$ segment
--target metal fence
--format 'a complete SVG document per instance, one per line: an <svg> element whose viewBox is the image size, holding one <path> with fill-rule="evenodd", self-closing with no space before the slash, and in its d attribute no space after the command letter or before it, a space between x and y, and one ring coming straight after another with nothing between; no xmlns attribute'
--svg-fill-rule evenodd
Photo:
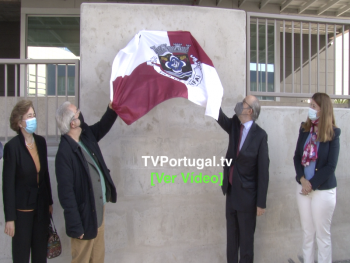
<svg viewBox="0 0 350 263"><path fill-rule="evenodd" d="M5 142L15 134L9 128L9 116L14 105L20 99L32 99L37 117L40 116L40 120L38 120L38 128L37 132L49 139L48 144L57 144L58 138L58 131L54 114L59 105L64 101L69 100L79 107L79 60L71 59L0 59L0 80L3 79L3 87L0 83L0 106L2 110L1 116L6 120L1 122L0 135L0 140Z"/></svg>
<svg viewBox="0 0 350 263"><path fill-rule="evenodd" d="M309 17L278 15L247 12L247 93L275 101L277 96L282 100L288 98L310 98L314 92L325 92L333 99L350 99L349 86L349 80L350 62L349 58L350 20Z"/></svg>

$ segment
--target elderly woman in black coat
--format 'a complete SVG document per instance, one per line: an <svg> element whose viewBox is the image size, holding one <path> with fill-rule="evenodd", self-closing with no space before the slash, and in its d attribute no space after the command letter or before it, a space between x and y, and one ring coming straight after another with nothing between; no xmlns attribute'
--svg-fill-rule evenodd
<svg viewBox="0 0 350 263"><path fill-rule="evenodd" d="M44 138L34 133L37 127L35 111L31 100L22 100L17 103L12 111L10 119L10 126L18 135L5 144L3 160L3 198L5 219L6 223L4 232L12 238L12 252L13 262L28 262L31 254L31 262L40 263L46 262L47 240L48 228L53 204L51 192L50 179L48 169L46 140Z"/></svg>

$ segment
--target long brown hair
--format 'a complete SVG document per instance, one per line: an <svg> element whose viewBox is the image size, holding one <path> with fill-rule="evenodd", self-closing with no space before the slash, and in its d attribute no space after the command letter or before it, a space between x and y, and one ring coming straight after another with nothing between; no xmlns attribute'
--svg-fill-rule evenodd
<svg viewBox="0 0 350 263"><path fill-rule="evenodd" d="M325 93L315 93L312 97L312 98L320 108L319 119L318 126L317 141L324 142L330 141L333 139L334 135L334 130L332 130L336 127L334 114L333 110L333 106L330 97ZM309 120L308 116L306 122L301 126L304 130L304 132L309 132L312 124L310 118Z"/></svg>

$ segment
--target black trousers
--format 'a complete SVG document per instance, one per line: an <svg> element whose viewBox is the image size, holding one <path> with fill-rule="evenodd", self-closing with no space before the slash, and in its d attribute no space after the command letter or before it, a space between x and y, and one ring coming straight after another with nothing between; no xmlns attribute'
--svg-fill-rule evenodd
<svg viewBox="0 0 350 263"><path fill-rule="evenodd" d="M238 263L238 250L239 252L240 263L253 263L254 257L254 236L256 225L256 210L247 212L239 211L233 209L231 197L231 188L229 185L226 195L226 210L227 232L227 263Z"/></svg>
<svg viewBox="0 0 350 263"><path fill-rule="evenodd" d="M39 222L38 218L38 214L36 210L29 212L22 212L17 210L16 213L17 218L15 221L15 234L12 240L12 255L14 263L29 263L30 255L31 253L31 263L46 263L47 245L48 239L49 211L47 214L47 218L42 218Z"/></svg>

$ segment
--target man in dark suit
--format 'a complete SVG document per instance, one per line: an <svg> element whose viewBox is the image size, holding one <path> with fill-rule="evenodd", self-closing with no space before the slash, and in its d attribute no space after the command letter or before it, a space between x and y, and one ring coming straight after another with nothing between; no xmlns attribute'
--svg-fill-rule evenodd
<svg viewBox="0 0 350 263"><path fill-rule="evenodd" d="M267 136L266 132L255 123L260 113L260 107L259 100L254 96L249 95L241 102L237 103L235 110L235 114L232 118L228 118L220 108L218 123L229 135L229 143L226 158L227 162L224 167L224 176L222 188L223 192L226 197L227 242L227 263L238 263L238 251L240 251L240 263L252 263L254 258L254 235L256 224L256 216L264 215L266 207L266 200L269 177L269 160L268 153Z"/></svg>

